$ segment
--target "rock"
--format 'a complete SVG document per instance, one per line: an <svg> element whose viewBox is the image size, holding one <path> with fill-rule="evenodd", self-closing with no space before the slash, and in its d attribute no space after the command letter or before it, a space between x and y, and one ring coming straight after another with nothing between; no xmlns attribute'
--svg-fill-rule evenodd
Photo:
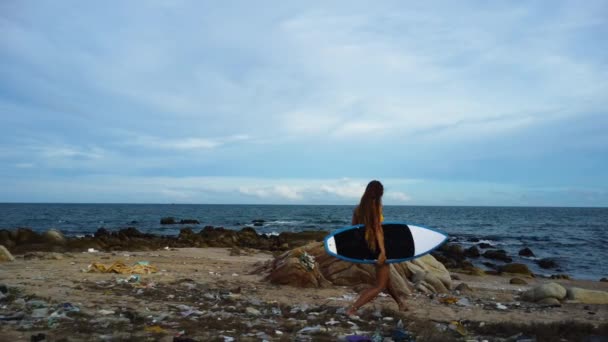
<svg viewBox="0 0 608 342"><path fill-rule="evenodd" d="M19 228L11 232L12 238L16 245L36 243L40 242L40 235L35 232L29 228Z"/></svg>
<svg viewBox="0 0 608 342"><path fill-rule="evenodd" d="M55 229L51 229L47 231L42 235L43 242L52 245L65 245L66 243L66 239L64 235L59 231Z"/></svg>
<svg viewBox="0 0 608 342"><path fill-rule="evenodd" d="M489 250L482 254L485 258L503 261L506 262L512 262L512 258L508 257L505 250Z"/></svg>
<svg viewBox="0 0 608 342"><path fill-rule="evenodd" d="M567 289L567 296L569 300L577 301L581 303L588 304L608 304L608 292L602 291L590 290L574 287Z"/></svg>
<svg viewBox="0 0 608 342"><path fill-rule="evenodd" d="M14 247L15 243L12 238L12 235L10 231L5 229L0 229L0 245L6 246L8 248Z"/></svg>
<svg viewBox="0 0 608 342"><path fill-rule="evenodd" d="M550 276L551 279L564 279L569 280L570 278L570 276L565 274L555 274Z"/></svg>
<svg viewBox="0 0 608 342"><path fill-rule="evenodd" d="M479 249L475 246L473 246L465 250L464 254L466 257L473 258L478 258L480 255Z"/></svg>
<svg viewBox="0 0 608 342"><path fill-rule="evenodd" d="M542 285L535 287L523 293L522 298L527 301L536 302L549 297L554 298L561 300L565 298L567 294L567 292L565 288L559 284L555 283L547 283Z"/></svg>
<svg viewBox="0 0 608 342"><path fill-rule="evenodd" d="M549 269L558 267L558 265L553 259L547 258L543 258L545 259L542 259L537 262L540 267L545 269Z"/></svg>
<svg viewBox="0 0 608 342"><path fill-rule="evenodd" d="M176 224L176 221L174 217L163 217L162 219L161 217L160 224L166 225L169 224Z"/></svg>
<svg viewBox="0 0 608 342"><path fill-rule="evenodd" d="M608 278L604 278L606 277L602 278L598 281L603 282L608 282Z"/></svg>
<svg viewBox="0 0 608 342"><path fill-rule="evenodd" d="M103 228L100 228L95 232L94 237L97 238L108 237L111 235L109 231L107 229Z"/></svg>
<svg viewBox="0 0 608 342"><path fill-rule="evenodd" d="M521 274L529 276L533 276L532 272L531 272L525 264L517 263L513 263L509 264L503 265L498 268L500 272L505 273L512 273Z"/></svg>
<svg viewBox="0 0 608 342"><path fill-rule="evenodd" d="M473 237L475 238L470 238L466 241L473 242L479 242L480 240L481 239L477 238Z"/></svg>
<svg viewBox="0 0 608 342"><path fill-rule="evenodd" d="M473 293L473 290L465 283L461 283L454 289L460 292L462 294L469 294Z"/></svg>
<svg viewBox="0 0 608 342"><path fill-rule="evenodd" d="M183 224L200 224L200 222L198 220L194 219L183 219L178 223Z"/></svg>
<svg viewBox="0 0 608 342"><path fill-rule="evenodd" d="M480 243L476 245L480 247L479 248L483 249L494 248L494 246L490 244L486 243Z"/></svg>
<svg viewBox="0 0 608 342"><path fill-rule="evenodd" d="M510 284L517 285L527 285L527 282L524 280L520 278L515 277L510 279Z"/></svg>
<svg viewBox="0 0 608 342"><path fill-rule="evenodd" d="M531 249L526 247L526 248L521 249L518 254L519 256L530 257L534 257L535 255Z"/></svg>
<svg viewBox="0 0 608 342"><path fill-rule="evenodd" d="M475 276L482 276L486 275L486 272L483 270L477 267L471 267L463 269L466 272L464 273Z"/></svg>
<svg viewBox="0 0 608 342"><path fill-rule="evenodd" d="M0 262L4 262L13 261L16 259L13 256L4 246L0 245Z"/></svg>
<svg viewBox="0 0 608 342"><path fill-rule="evenodd" d="M261 312L260 311L256 309L251 307L247 307L245 310L247 314L256 316L260 316L261 314Z"/></svg>
<svg viewBox="0 0 608 342"><path fill-rule="evenodd" d="M554 306L561 306L561 302L557 299L552 297L547 297L536 302L539 304Z"/></svg>

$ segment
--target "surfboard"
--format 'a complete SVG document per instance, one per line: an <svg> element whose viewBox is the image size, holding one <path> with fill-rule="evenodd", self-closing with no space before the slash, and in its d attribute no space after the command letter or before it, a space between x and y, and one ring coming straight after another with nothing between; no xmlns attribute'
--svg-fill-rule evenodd
<svg viewBox="0 0 608 342"><path fill-rule="evenodd" d="M438 230L400 222L383 222L382 227L384 231L385 249L387 258L386 263L397 263L415 259L431 252L442 245L448 238L447 234ZM377 256L370 252L365 239L365 225L355 225L339 229L329 234L324 240L325 249L328 254L346 261L357 263L375 263Z"/></svg>

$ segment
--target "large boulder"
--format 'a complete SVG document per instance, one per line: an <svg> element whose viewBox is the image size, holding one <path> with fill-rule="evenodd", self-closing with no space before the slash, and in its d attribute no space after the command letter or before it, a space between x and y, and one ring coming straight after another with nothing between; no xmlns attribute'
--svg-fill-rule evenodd
<svg viewBox="0 0 608 342"><path fill-rule="evenodd" d="M27 244L38 243L40 240L40 235L35 232L29 228L18 228L15 230L11 231L11 237L13 241L14 241L16 245Z"/></svg>
<svg viewBox="0 0 608 342"><path fill-rule="evenodd" d="M608 292L602 291L589 290L580 288L572 287L567 290L567 299L571 300L586 304L608 304Z"/></svg>
<svg viewBox="0 0 608 342"><path fill-rule="evenodd" d="M314 242L307 245L285 252L270 262L255 270L255 274L261 271L269 272L265 279L273 283L305 287L321 287L333 285L358 287L373 284L375 280L375 266L370 264L359 264L347 262L331 256L326 253L322 242ZM391 287L396 291L398 296L404 296L412 292L413 287L424 292L435 293L447 293L451 287L451 276L445 267L429 254L413 261L389 265Z"/></svg>
<svg viewBox="0 0 608 342"><path fill-rule="evenodd" d="M15 258L12 255L3 245L0 245L0 262L14 261Z"/></svg>
<svg viewBox="0 0 608 342"><path fill-rule="evenodd" d="M44 244L45 243L51 245L65 245L66 243L66 239L64 235L58 230L54 229L50 229L42 234L42 239Z"/></svg>
<svg viewBox="0 0 608 342"><path fill-rule="evenodd" d="M551 282L533 288L523 293L522 298L524 300L532 302L537 302L542 300L546 298L554 298L559 300L563 300L567 295L567 291L564 287L557 283Z"/></svg>

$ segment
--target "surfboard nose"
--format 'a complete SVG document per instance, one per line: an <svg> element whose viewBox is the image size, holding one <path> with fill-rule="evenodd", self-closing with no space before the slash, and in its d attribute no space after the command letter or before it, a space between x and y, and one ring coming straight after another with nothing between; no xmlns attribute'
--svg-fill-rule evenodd
<svg viewBox="0 0 608 342"><path fill-rule="evenodd" d="M436 230L418 226L408 225L413 238L415 242L415 255L417 256L425 254L430 252L435 249L441 245L447 240L448 236L444 233Z"/></svg>

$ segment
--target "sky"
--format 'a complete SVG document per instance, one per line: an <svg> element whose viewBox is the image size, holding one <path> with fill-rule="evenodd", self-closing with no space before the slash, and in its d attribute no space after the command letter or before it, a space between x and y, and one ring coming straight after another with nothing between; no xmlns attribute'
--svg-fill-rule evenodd
<svg viewBox="0 0 608 342"><path fill-rule="evenodd" d="M385 205L589 206L608 206L608 1L427 1L423 2L373 1L102 1L3 0L0 7L0 202L356 204L369 180L378 179L385 185Z"/></svg>

